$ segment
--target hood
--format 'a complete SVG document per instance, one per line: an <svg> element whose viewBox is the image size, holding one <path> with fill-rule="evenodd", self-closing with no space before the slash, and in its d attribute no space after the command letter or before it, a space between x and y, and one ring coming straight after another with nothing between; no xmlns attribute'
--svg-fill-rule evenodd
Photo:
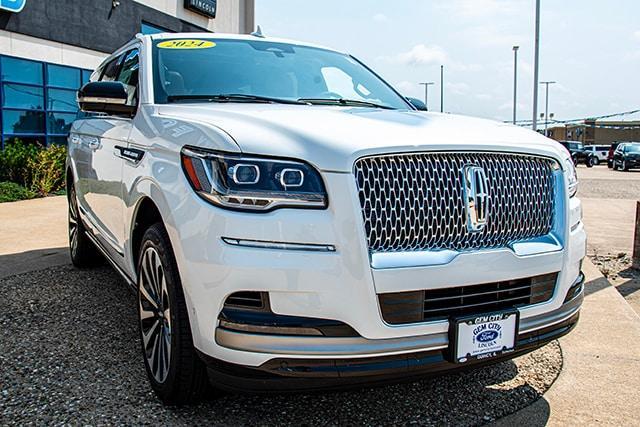
<svg viewBox="0 0 640 427"><path fill-rule="evenodd" d="M373 154L425 151L457 151L472 150L528 153L559 158L567 157L560 145L536 133L519 127L487 120L454 115L403 110L387 110L371 108L347 108L343 107L269 104L198 104L157 106L157 115L208 124L224 131L232 138L243 153L302 159L325 171L351 172L354 162L357 158Z"/></svg>

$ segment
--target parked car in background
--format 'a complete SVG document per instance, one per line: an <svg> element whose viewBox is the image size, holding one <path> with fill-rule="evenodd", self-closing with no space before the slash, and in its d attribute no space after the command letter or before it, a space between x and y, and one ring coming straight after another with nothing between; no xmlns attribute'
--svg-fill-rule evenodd
<svg viewBox="0 0 640 427"><path fill-rule="evenodd" d="M621 142L613 142L610 146L608 152L607 160L607 164L608 168L613 168L613 159L615 151Z"/></svg>
<svg viewBox="0 0 640 427"><path fill-rule="evenodd" d="M609 146L605 145L588 145L584 146L584 150L587 157L587 160L592 166L597 165L604 161L606 161L608 156Z"/></svg>
<svg viewBox="0 0 640 427"><path fill-rule="evenodd" d="M220 389L257 391L314 390L345 385L365 385L488 364L517 357L570 332L577 322L584 294L581 267L587 249L576 170L569 154L551 140L531 130L475 118L418 111L391 86L350 55L308 44L253 36L189 33L140 35L105 59L78 93L80 109L93 114L75 121L70 132L67 176L70 252L74 266L90 267L101 252L137 293L140 352L152 388L165 404L189 403L211 385Z"/></svg>
<svg viewBox="0 0 640 427"><path fill-rule="evenodd" d="M588 153L585 151L584 146L581 142L577 141L558 141L570 154L572 159L575 165L582 163L586 164L587 166L591 166L588 161Z"/></svg>
<svg viewBox="0 0 640 427"><path fill-rule="evenodd" d="M618 170L625 171L635 168L640 168L640 142L631 142L629 143L623 143L619 145L614 153L613 160L613 168Z"/></svg>

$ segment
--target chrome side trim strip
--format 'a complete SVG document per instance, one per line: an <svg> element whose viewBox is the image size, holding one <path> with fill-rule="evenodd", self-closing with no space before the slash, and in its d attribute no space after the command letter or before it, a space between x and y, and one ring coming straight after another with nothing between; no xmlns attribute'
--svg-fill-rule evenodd
<svg viewBox="0 0 640 427"><path fill-rule="evenodd" d="M326 244L310 244L272 241L265 241L222 237L222 240L229 245L254 248L285 250L288 250L322 252L335 252L336 250L335 246Z"/></svg>

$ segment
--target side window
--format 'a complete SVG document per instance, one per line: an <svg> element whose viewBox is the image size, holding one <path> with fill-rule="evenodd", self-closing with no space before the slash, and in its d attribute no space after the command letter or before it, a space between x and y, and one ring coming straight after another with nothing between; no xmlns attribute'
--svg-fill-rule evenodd
<svg viewBox="0 0 640 427"><path fill-rule="evenodd" d="M117 77L117 81L121 82L126 86L128 97L127 105L137 105L138 89L139 61L139 49L134 49L124 54L123 64Z"/></svg>
<svg viewBox="0 0 640 427"><path fill-rule="evenodd" d="M116 78L122 56L115 58L109 62L104 66L104 70L100 79L100 81L114 81Z"/></svg>

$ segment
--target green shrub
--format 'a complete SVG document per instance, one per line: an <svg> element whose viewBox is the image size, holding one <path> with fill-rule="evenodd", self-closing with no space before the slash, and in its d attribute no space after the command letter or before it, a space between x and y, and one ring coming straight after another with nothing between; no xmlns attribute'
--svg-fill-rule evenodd
<svg viewBox="0 0 640 427"><path fill-rule="evenodd" d="M46 148L37 151L35 157L29 159L28 166L31 173L31 182L30 189L35 192L43 196L63 190L65 185L65 164L67 151L65 146L51 145Z"/></svg>
<svg viewBox="0 0 640 427"><path fill-rule="evenodd" d="M25 144L21 141L17 139L13 142L5 145L4 150L0 150L0 181L9 181L14 182L26 187L30 187L32 182L32 170L29 163L36 158L40 147L30 144Z"/></svg>
<svg viewBox="0 0 640 427"><path fill-rule="evenodd" d="M30 199L36 196L34 193L26 188L16 183L12 182L0 182L0 203L4 202L8 202L20 200Z"/></svg>

